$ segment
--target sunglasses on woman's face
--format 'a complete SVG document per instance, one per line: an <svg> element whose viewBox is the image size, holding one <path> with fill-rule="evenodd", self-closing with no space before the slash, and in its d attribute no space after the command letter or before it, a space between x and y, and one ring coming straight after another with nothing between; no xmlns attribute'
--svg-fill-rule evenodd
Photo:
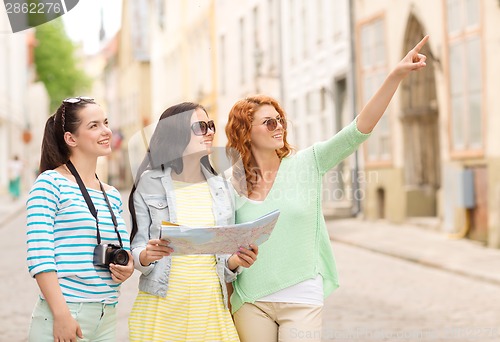
<svg viewBox="0 0 500 342"><path fill-rule="evenodd" d="M194 134L198 136L202 136L207 134L209 128L215 134L216 130L215 124L213 120L211 120L207 122L203 121L194 122L191 126L191 128Z"/></svg>
<svg viewBox="0 0 500 342"><path fill-rule="evenodd" d="M275 117L277 118L269 118L263 121L262 124L262 125L266 125L267 130L271 132L275 131L277 128L279 122L282 126L284 130L285 129L287 128L287 124L286 120L282 117L280 116Z"/></svg>
<svg viewBox="0 0 500 342"><path fill-rule="evenodd" d="M83 97L73 97L67 98L63 100L63 103L74 104L81 102L86 102L93 103L95 100L93 98L87 97L81 96Z"/></svg>

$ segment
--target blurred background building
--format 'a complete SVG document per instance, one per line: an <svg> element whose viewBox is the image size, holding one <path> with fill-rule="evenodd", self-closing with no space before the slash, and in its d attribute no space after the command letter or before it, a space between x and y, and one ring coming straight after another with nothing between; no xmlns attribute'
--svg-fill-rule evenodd
<svg viewBox="0 0 500 342"><path fill-rule="evenodd" d="M245 0L156 0L144 1L122 0L121 28L117 33L109 34L101 30L101 50L87 58L86 64L94 80L92 95L106 108L115 133L114 152L106 162L109 182L119 187L130 188L134 169L146 151L148 135L161 114L168 106L185 100L202 103L217 123L216 145L224 146L226 142L224 131L228 112L235 101L250 94L265 93L278 99L289 115L289 140L298 150L331 136L352 121L391 70L424 35L429 34L431 39L421 52L427 55L427 68L405 79L372 136L358 151L325 176L323 207L329 217L362 216L370 220L386 220L398 223L411 222L460 237L473 239L492 247L500 248L500 144L495 133L500 127L500 115L496 114L500 84L500 65L495 61L500 52L500 2L495 0ZM1 35L0 65L5 71L0 82L0 126L1 152L0 183L5 184L4 162L12 154L35 145L38 118L48 113L30 114L30 104L46 101L42 99L26 101L27 90L37 88L30 75L28 31L22 34ZM34 138L28 143L19 143L28 129Z"/></svg>
<svg viewBox="0 0 500 342"><path fill-rule="evenodd" d="M422 52L428 56L427 68L421 73L417 73L405 80L388 109L385 117L364 147L365 172L377 174L366 183L365 216L370 219L387 219L398 223L409 219L439 228L444 231L484 242L491 246L500 247L500 221L499 142L494 132L499 128L499 117L495 112L496 94L500 88L499 69L494 56L499 52L500 32L498 25L500 14L500 2L490 0L399 1L354 1L357 76L359 81L358 100L360 106L365 103L386 74L424 34L432 36Z"/></svg>
<svg viewBox="0 0 500 342"><path fill-rule="evenodd" d="M13 34L8 19L6 12L0 11L0 158L0 195L7 193L9 172L7 163L16 155L23 164L23 171L21 177L21 188L25 191L30 187L35 177L39 162L41 139L48 114L49 102L47 93L42 83L36 81L35 76L33 51L36 43L33 29Z"/></svg>

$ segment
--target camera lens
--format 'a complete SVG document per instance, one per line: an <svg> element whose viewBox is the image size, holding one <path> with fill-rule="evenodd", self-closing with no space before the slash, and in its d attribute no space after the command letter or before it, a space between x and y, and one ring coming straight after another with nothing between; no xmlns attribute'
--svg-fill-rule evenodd
<svg viewBox="0 0 500 342"><path fill-rule="evenodd" d="M113 252L112 260L111 263L113 263L121 265L127 265L129 261L129 257L128 252L122 249L118 249Z"/></svg>

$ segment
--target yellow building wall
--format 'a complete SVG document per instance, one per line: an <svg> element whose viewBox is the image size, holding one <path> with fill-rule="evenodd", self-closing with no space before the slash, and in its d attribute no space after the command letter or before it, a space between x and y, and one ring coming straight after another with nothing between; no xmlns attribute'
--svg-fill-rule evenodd
<svg viewBox="0 0 500 342"><path fill-rule="evenodd" d="M374 176L369 177L364 185L366 193L365 199L363 202L365 217L370 220L383 219L396 223L402 223L405 219L405 207L406 203L404 194L402 190L403 186L403 173L401 169L381 169L373 170L367 169L366 171Z"/></svg>

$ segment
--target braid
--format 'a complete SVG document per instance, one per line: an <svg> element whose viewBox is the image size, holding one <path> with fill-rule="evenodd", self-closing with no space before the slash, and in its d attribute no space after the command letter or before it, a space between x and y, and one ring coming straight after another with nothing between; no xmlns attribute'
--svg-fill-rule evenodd
<svg viewBox="0 0 500 342"><path fill-rule="evenodd" d="M61 106L61 111L60 109L61 115L61 125L63 133L67 132L66 131L65 128L65 105L64 102ZM56 125L57 111L53 114L53 121L54 119L53 125L54 123L54 129L56 129Z"/></svg>
<svg viewBox="0 0 500 342"><path fill-rule="evenodd" d="M61 112L62 129L63 133L65 133L66 132L65 127L65 105L63 104Z"/></svg>

